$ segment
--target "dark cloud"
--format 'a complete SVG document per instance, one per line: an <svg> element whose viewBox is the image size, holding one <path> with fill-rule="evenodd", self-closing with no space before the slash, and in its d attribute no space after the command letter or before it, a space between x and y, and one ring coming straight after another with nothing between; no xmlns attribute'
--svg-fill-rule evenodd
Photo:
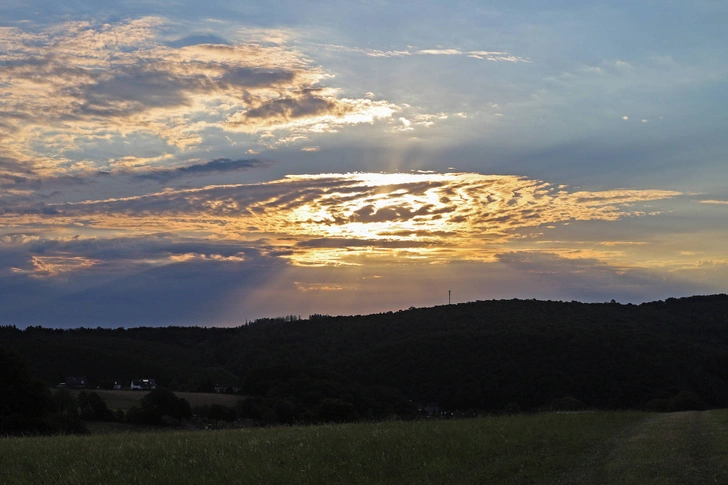
<svg viewBox="0 0 728 485"><path fill-rule="evenodd" d="M0 278L0 287L5 304L0 305L0 322L23 326L35 324L58 327L96 326L183 325L203 325L240 324L244 322L245 309L241 308L239 314L230 316L229 309L238 294L246 294L263 285L286 267L284 262L263 255L243 262L217 261L190 261L173 263L156 267L139 267L116 275L87 272L76 274L60 284L41 278Z"/></svg>
<svg viewBox="0 0 728 485"><path fill-rule="evenodd" d="M350 222L370 223L411 220L419 216L431 216L444 213L455 212L455 207L447 207L435 208L432 204L427 204L415 209L408 205L396 206L390 206L377 209L371 205L365 206L353 213Z"/></svg>
<svg viewBox="0 0 728 485"><path fill-rule="evenodd" d="M262 161L258 159L242 159L234 160L226 158L219 158L205 163L186 166L169 169L155 169L135 175L134 178L138 180L153 180L161 183L165 183L178 178L193 176L200 176L261 168L269 166L271 162Z"/></svg>
<svg viewBox="0 0 728 485"><path fill-rule="evenodd" d="M208 94L229 89L271 88L281 85L289 85L295 81L296 71L288 69L270 69L254 67L225 67L223 74L215 78L202 73L190 72L165 63L142 62L134 65L95 75L93 81L73 88L67 88L63 94L70 94L80 102L74 108L79 116L99 116L112 117L125 116L158 108L170 108L189 105L193 94ZM277 116L284 111L291 113L291 117L304 116L306 112L323 111L333 102L305 94L295 105L284 98L262 103L259 108L254 109L250 117L262 117ZM248 102L257 103L258 98L247 93Z"/></svg>
<svg viewBox="0 0 728 485"><path fill-rule="evenodd" d="M244 246L236 242L212 242L196 239L180 239L172 234L159 233L141 237L97 238L86 238L76 237L64 240L38 238L19 246L12 250L6 249L4 253L13 252L21 252L28 255L59 255L68 254L106 261L123 260L152 259L173 255L193 253L200 254L213 254L226 257L248 252L255 253L257 249ZM7 235L9 241L20 239L27 236L23 234Z"/></svg>
<svg viewBox="0 0 728 485"><path fill-rule="evenodd" d="M81 101L75 110L82 115L103 116L107 117L126 116L156 108L184 106L190 104L190 95L195 92L208 92L215 89L214 81L200 74L177 73L159 67L150 63L131 66L111 72L101 74L94 82L66 91Z"/></svg>
<svg viewBox="0 0 728 485"><path fill-rule="evenodd" d="M295 71L282 69L269 70L249 67L240 67L227 70L220 79L221 82L231 86L240 87L249 87L247 88L272 86L284 83L290 83L294 81L296 75Z"/></svg>
<svg viewBox="0 0 728 485"><path fill-rule="evenodd" d="M27 164L22 163L15 159L0 155L0 173L15 174L18 176L25 176L32 175L34 172L29 168Z"/></svg>
<svg viewBox="0 0 728 485"><path fill-rule="evenodd" d="M237 324L234 318L227 320L227 310L237 293L248 294L288 267L285 261L263 249L235 242L195 239L181 240L162 233L156 236L107 239L93 239L45 240L22 234L0 236L0 322L23 326L33 324L60 326L207 324ZM63 264L77 264L73 271L64 272Z"/></svg>
<svg viewBox="0 0 728 485"><path fill-rule="evenodd" d="M240 124L261 119L283 122L300 118L317 116L327 114L342 116L353 110L351 106L343 104L333 98L320 96L314 91L305 91L297 96L285 96L263 102L257 106L246 111L240 118Z"/></svg>

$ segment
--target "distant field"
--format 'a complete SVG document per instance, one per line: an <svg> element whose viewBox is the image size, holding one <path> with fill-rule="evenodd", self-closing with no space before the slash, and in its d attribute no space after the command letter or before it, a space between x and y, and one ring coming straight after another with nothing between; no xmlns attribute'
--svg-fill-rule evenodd
<svg viewBox="0 0 728 485"><path fill-rule="evenodd" d="M308 427L253 429L207 432L177 432L0 439L0 484L163 484L254 483L277 484L580 484L628 484L651 485L728 483L728 410L713 411L660 414L606 412L528 415L445 421L395 422Z"/></svg>
<svg viewBox="0 0 728 485"><path fill-rule="evenodd" d="M139 406L141 399L150 391L114 390L108 390L90 389L86 391L96 392L99 396L103 398L109 408L127 410L133 406ZM184 398L193 406L198 405L221 404L232 408L244 396L226 394L208 393L174 392L180 398ZM74 397L82 390L71 389L70 391Z"/></svg>

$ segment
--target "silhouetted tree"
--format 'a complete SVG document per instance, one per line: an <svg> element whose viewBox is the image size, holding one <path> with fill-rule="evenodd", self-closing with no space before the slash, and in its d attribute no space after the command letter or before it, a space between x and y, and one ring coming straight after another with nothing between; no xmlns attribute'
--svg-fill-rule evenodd
<svg viewBox="0 0 728 485"><path fill-rule="evenodd" d="M211 404L208 410L207 418L211 420L215 421L215 425L217 426L219 421L223 420L227 420L228 414L228 408L220 404Z"/></svg>
<svg viewBox="0 0 728 485"><path fill-rule="evenodd" d="M82 391L78 394L77 403L81 419L88 421L113 421L114 417L113 413L108 408L104 400L95 392L90 392Z"/></svg>
<svg viewBox="0 0 728 485"><path fill-rule="evenodd" d="M50 392L41 381L33 378L28 371L27 365L17 355L0 348L0 402L0 436L9 434L14 435L69 433L81 434L87 431L75 413L57 412L69 404L66 399L52 400Z"/></svg>
<svg viewBox="0 0 728 485"><path fill-rule="evenodd" d="M48 427L41 419L48 415L53 406L50 393L41 381L31 378L26 365L17 355L0 348L0 397L0 434L29 434L49 432Z"/></svg>
<svg viewBox="0 0 728 485"><path fill-rule="evenodd" d="M147 394L142 398L140 408L132 407L127 413L127 420L141 424L161 424L163 416L168 416L175 419L180 423L184 419L190 419L192 416L192 409L187 399L179 398L169 389L158 387Z"/></svg>
<svg viewBox="0 0 728 485"><path fill-rule="evenodd" d="M697 394L687 391L682 391L668 401L667 412L673 412L695 410L705 410L705 404L701 398Z"/></svg>

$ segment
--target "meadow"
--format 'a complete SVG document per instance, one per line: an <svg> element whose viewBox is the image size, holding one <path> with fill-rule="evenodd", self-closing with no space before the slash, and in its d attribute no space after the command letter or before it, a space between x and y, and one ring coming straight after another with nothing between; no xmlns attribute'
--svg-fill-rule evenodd
<svg viewBox="0 0 728 485"><path fill-rule="evenodd" d="M180 484L250 483L265 484L568 484L657 484L728 483L728 410L656 414L636 412L585 412L486 417L475 419L369 423L299 427L280 427L221 431L120 433L100 435L0 439L0 484Z"/></svg>

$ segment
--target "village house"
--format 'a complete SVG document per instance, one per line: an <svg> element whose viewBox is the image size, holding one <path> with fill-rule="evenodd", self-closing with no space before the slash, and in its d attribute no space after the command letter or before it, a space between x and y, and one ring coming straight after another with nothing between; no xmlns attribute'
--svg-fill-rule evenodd
<svg viewBox="0 0 728 485"><path fill-rule="evenodd" d="M63 387L70 388L86 388L88 382L85 376L70 376L65 378L65 386Z"/></svg>
<svg viewBox="0 0 728 485"><path fill-rule="evenodd" d="M156 389L157 385L155 379L148 379L135 379L131 381L130 390L151 390Z"/></svg>

